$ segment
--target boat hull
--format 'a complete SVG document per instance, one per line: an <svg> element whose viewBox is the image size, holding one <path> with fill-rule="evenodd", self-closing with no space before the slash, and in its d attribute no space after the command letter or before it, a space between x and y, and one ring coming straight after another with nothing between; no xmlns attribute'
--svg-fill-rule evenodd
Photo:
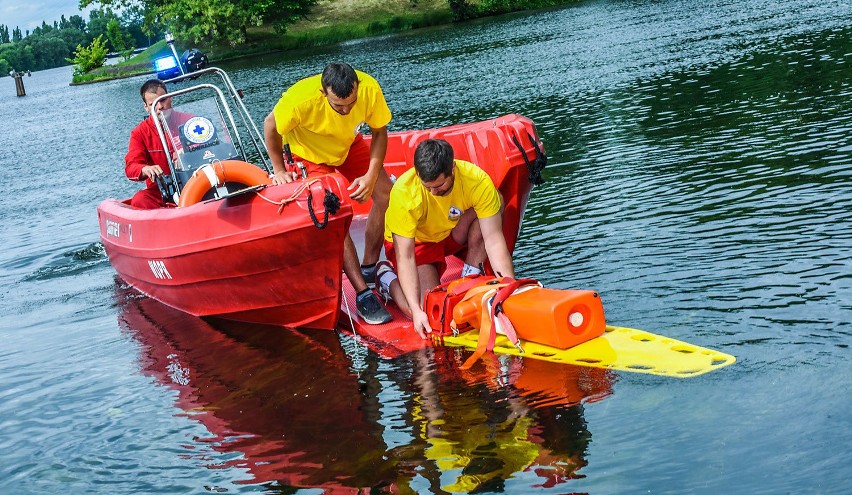
<svg viewBox="0 0 852 495"><path fill-rule="evenodd" d="M345 180L338 173L320 177L283 207L279 204L296 193L300 183L268 187L257 193L249 193L217 201L205 202L183 208L139 210L114 199L104 200L98 208L101 239L111 263L121 278L145 294L170 306L193 315L286 326L331 329L335 327L340 300L342 264L342 246L352 218L351 206L345 199L336 214L330 214L326 227L317 229L308 211L308 190L317 220L321 222L326 210L322 203L327 189L340 198L345 198Z"/></svg>

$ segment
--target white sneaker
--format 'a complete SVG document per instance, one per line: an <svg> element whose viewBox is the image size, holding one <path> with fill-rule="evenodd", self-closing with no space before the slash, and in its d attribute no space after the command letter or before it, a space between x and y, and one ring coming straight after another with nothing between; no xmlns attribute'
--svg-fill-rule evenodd
<svg viewBox="0 0 852 495"><path fill-rule="evenodd" d="M379 293L383 298L386 304L391 298L390 292L390 284L384 284L383 275L389 272L394 274L392 264L386 260L382 260L377 263L375 277L376 283L376 287ZM397 278L395 274L394 275L391 281Z"/></svg>

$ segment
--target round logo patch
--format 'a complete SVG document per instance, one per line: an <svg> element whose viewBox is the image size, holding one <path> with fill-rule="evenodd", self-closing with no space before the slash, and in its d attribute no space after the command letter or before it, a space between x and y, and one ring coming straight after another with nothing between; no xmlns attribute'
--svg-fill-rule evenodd
<svg viewBox="0 0 852 495"><path fill-rule="evenodd" d="M461 217L462 213L460 209L455 206L451 206L449 210L448 219L452 221L456 221Z"/></svg>
<svg viewBox="0 0 852 495"><path fill-rule="evenodd" d="M214 137L214 128L212 122L207 118L198 116L190 118L183 126L183 134L189 142L196 144L203 144L208 142Z"/></svg>

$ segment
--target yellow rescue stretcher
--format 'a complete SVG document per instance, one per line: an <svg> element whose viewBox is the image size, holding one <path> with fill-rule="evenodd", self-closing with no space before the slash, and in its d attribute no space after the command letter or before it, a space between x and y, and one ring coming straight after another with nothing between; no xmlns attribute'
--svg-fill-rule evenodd
<svg viewBox="0 0 852 495"><path fill-rule="evenodd" d="M494 352L554 362L615 370L684 378L697 376L734 363L737 359L732 355L640 330L620 327L607 326L604 334L568 349L561 349L528 341L522 343L523 352L504 335L497 336ZM478 330L472 330L456 335L443 336L445 344L476 348L478 340Z"/></svg>
<svg viewBox="0 0 852 495"><path fill-rule="evenodd" d="M535 280L497 279L493 277L480 277L473 279L461 279L441 285L427 293L424 303L432 327L446 344L476 348L475 352L461 368L469 368L487 351L555 362L615 370L685 378L700 375L734 363L737 359L731 355L667 337L636 329L608 326L605 321L603 307L597 292L585 290L560 290L544 288Z"/></svg>

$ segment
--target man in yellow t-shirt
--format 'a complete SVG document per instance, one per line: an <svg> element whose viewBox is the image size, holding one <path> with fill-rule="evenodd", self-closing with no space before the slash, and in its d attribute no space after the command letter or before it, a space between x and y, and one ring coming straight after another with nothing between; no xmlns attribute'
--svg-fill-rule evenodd
<svg viewBox="0 0 852 495"><path fill-rule="evenodd" d="M360 316L370 325L389 322L393 318L367 285L364 274L374 277L376 264L380 255L384 217L392 184L383 166L388 140L387 125L392 118L380 86L374 78L342 62L328 64L322 73L296 82L282 96L264 122L265 141L273 167L273 184L283 184L295 180L299 171L286 169L283 153L285 143L291 148L295 162L304 164L308 175L337 171L349 180L350 199L363 203L372 197L373 203L366 225L363 265L359 266L357 251L351 237L347 236L344 247L344 271L357 293L356 304ZM370 127L372 138L368 146L360 131L365 125Z"/></svg>
<svg viewBox="0 0 852 495"><path fill-rule="evenodd" d="M454 159L453 150L446 140L430 139L421 142L415 150L414 167L401 175L392 188L385 220L385 248L387 256L398 273L398 278L389 267L380 267L377 274L377 284L382 292L388 294L406 315L412 318L415 331L423 338L432 331L421 305L425 292L440 283L440 277L446 268L445 257L467 248L462 276L479 274L487 255L496 274L514 278L514 269L502 228L502 208L500 195L487 173L472 163Z"/></svg>

